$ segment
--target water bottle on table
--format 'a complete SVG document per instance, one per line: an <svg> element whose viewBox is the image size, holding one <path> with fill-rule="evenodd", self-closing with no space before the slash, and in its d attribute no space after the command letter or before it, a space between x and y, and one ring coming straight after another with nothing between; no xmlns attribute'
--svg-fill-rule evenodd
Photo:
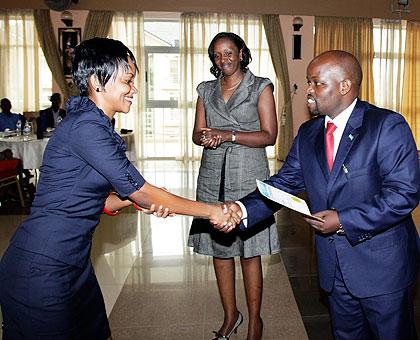
<svg viewBox="0 0 420 340"><path fill-rule="evenodd" d="M18 136L20 136L22 133L21 129L22 127L22 123L20 119L16 122L16 131Z"/></svg>
<svg viewBox="0 0 420 340"><path fill-rule="evenodd" d="M24 141L28 141L30 137L31 131L31 125L29 121L26 121L25 125L24 126L23 133L23 137Z"/></svg>

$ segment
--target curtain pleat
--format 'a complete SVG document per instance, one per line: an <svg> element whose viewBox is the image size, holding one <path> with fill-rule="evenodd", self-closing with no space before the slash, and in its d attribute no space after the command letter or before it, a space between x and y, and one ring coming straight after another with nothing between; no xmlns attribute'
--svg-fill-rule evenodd
<svg viewBox="0 0 420 340"><path fill-rule="evenodd" d="M402 114L405 118L410 126L417 144L417 148L420 149L420 22L415 22L409 21L407 24L407 30L404 65L405 63L404 73L402 101Z"/></svg>
<svg viewBox="0 0 420 340"><path fill-rule="evenodd" d="M277 156L279 160L284 160L286 157L293 141L293 131L292 102L290 99L290 84L286 53L279 15L263 15L262 18L266 35L272 62L276 75L280 82L281 86L277 86L278 98L283 98L283 104L278 99L277 104L277 110L279 119L279 126L277 146Z"/></svg>
<svg viewBox="0 0 420 340"><path fill-rule="evenodd" d="M110 11L99 11L91 10L88 14L85 25L83 35L83 40L87 40L96 37L100 37L104 38L107 37L111 28L112 20L114 12Z"/></svg>
<svg viewBox="0 0 420 340"><path fill-rule="evenodd" d="M370 102L374 103L373 66L374 49L373 44L373 26L372 19L366 18L330 17L315 17L315 36L314 51L316 55L328 50L343 50L353 54L358 59L362 69L363 75L363 79L360 90L359 97Z"/></svg>

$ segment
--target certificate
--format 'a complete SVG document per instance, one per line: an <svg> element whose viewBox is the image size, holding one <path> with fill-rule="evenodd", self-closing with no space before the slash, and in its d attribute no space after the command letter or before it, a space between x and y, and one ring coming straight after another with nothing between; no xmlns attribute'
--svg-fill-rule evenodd
<svg viewBox="0 0 420 340"><path fill-rule="evenodd" d="M310 219L314 219L323 222L322 218L311 215L308 206L304 200L279 189L265 183L257 179L257 186L261 194L267 198L271 200L297 212Z"/></svg>

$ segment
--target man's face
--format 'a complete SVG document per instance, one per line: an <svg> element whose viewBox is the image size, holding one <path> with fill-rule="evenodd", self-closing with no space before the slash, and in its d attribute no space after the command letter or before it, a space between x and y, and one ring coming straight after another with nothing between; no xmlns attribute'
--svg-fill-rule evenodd
<svg viewBox="0 0 420 340"><path fill-rule="evenodd" d="M2 112L6 113L10 113L12 106L11 107L11 102L7 99L3 99L1 102L1 106Z"/></svg>
<svg viewBox="0 0 420 340"><path fill-rule="evenodd" d="M55 97L51 99L52 105L55 108L59 108L61 105L61 97L57 96L55 96Z"/></svg>
<svg viewBox="0 0 420 340"><path fill-rule="evenodd" d="M342 68L336 63L330 60L332 58L321 58L310 63L307 70L307 81L308 85L307 92L307 105L309 110L312 115L327 115L333 119L333 118L346 108L343 105L343 97L340 91L341 84L345 77Z"/></svg>

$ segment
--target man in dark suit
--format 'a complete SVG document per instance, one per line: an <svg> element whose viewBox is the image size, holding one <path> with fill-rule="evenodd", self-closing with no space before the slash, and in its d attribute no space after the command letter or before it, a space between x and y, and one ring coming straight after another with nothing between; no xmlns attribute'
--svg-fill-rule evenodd
<svg viewBox="0 0 420 340"><path fill-rule="evenodd" d="M362 78L362 72L356 57L344 51L328 51L316 57L309 65L307 71L307 104L311 113L317 117L305 123L301 126L286 160L280 171L265 182L292 194L307 193L311 209L322 221L306 219L315 229L320 285L328 293L333 330L336 339L417 339L413 314L412 287L417 277L419 262L419 237L412 219L411 213L418 204L420 193L419 163L415 144L410 128L400 114L374 106L357 98ZM256 191L237 202L229 204L229 210L243 219L238 227L245 230L274 213L280 206L264 198ZM228 225L219 229L227 233L235 227Z"/></svg>
<svg viewBox="0 0 420 340"><path fill-rule="evenodd" d="M47 128L55 128L58 122L60 122L66 115L66 111L60 108L62 102L61 99L61 95L58 93L53 93L50 98L52 105L48 108L40 111L39 119L38 117L37 122L37 136L40 140L43 136L44 132L46 132Z"/></svg>

